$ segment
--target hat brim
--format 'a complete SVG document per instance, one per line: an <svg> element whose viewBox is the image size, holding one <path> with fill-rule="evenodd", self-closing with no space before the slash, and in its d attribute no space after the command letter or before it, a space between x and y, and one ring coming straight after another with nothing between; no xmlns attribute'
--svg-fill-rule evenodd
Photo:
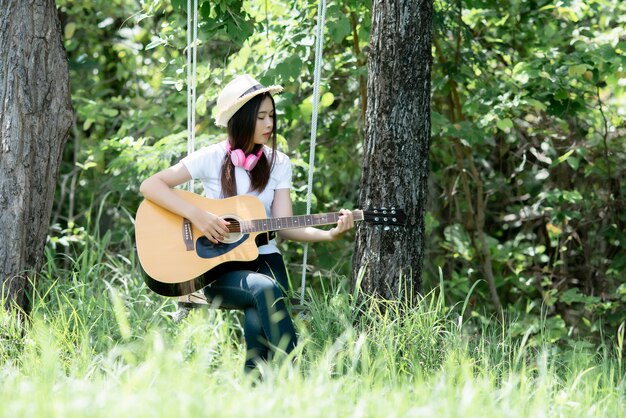
<svg viewBox="0 0 626 418"><path fill-rule="evenodd" d="M254 91L248 94L242 96L235 101L227 108L222 110L216 115L215 122L216 126L228 127L228 122L237 111L250 100L257 95L266 93L275 94L279 93L283 91L283 87L279 85L273 85L271 86L265 87Z"/></svg>

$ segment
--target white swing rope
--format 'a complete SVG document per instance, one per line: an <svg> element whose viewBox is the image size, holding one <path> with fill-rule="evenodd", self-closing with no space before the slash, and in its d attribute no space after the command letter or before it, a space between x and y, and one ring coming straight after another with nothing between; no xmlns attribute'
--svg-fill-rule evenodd
<svg viewBox="0 0 626 418"><path fill-rule="evenodd" d="M196 96L197 42L198 14L198 0L193 0L193 14L192 11L192 0L187 0L187 51L186 55L187 61L187 155L193 153L195 149L196 100ZM205 302L204 298L196 293L192 293L183 297L179 297L179 300L190 303L201 303ZM187 189L193 192L193 179L187 182Z"/></svg>
<svg viewBox="0 0 626 418"><path fill-rule="evenodd" d="M195 135L196 113L196 88L197 50L198 7L198 0L193 0L193 22L192 19L192 1L188 0L187 3L187 156L195 151ZM187 189L193 192L193 179L187 183Z"/></svg>
<svg viewBox="0 0 626 418"><path fill-rule="evenodd" d="M314 87L312 103L312 110L311 129L309 163L307 197L307 205L306 214L310 216L313 184L313 175L315 159L315 151L317 132L318 109L319 101L319 94L321 79L321 68L323 48L323 39L325 23L326 0L318 0L316 43L314 77ZM306 273L308 257L308 242L304 247L300 301L300 305L304 304L304 299L306 287Z"/></svg>

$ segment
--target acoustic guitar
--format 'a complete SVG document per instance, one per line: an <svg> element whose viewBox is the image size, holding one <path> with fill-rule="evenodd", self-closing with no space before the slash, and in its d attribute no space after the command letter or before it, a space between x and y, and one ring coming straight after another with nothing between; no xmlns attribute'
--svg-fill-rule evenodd
<svg viewBox="0 0 626 418"><path fill-rule="evenodd" d="M258 256L258 246L268 242L270 231L334 224L339 220L340 212L273 218L266 218L265 208L259 199L250 195L243 195L222 199L209 199L188 191L174 190L184 200L210 212L229 222L229 233L222 242L214 244L205 237L186 219L167 210L148 200L142 202L137 211L135 223L136 245L140 262L146 274L145 281L150 289L164 296L179 296L192 293L206 286L212 281L211 277L233 268L231 263L254 261ZM383 209L357 210L353 211L354 220L389 226L402 226L405 221L405 215L400 209Z"/></svg>

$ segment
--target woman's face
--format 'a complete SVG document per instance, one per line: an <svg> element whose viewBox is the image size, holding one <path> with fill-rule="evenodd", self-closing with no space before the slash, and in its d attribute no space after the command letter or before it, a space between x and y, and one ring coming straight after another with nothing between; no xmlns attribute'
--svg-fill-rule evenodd
<svg viewBox="0 0 626 418"><path fill-rule="evenodd" d="M254 144L259 144L263 145L266 144L271 136L274 126L274 117L275 111L270 97L265 97L262 102L257 115L254 137Z"/></svg>

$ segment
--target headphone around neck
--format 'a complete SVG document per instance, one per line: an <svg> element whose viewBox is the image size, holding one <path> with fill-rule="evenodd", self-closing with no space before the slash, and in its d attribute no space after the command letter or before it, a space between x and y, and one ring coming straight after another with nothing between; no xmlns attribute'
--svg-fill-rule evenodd
<svg viewBox="0 0 626 418"><path fill-rule="evenodd" d="M263 146L260 147L259 151L255 154L251 154L246 156L243 150L239 149L232 149L231 144L228 142L226 148L229 155L234 166L243 168L248 171L250 171L255 167L259 160L263 152Z"/></svg>

